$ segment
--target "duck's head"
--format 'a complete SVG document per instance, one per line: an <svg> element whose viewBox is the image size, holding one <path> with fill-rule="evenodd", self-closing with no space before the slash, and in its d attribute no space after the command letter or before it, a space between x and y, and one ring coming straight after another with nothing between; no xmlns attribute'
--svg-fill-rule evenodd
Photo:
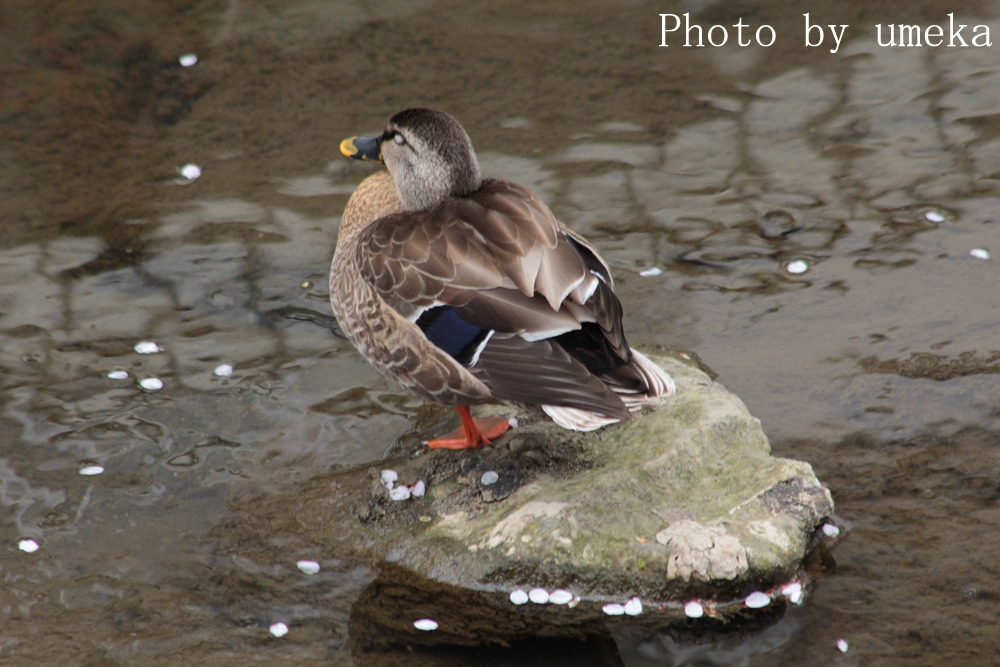
<svg viewBox="0 0 1000 667"><path fill-rule="evenodd" d="M406 210L419 211L430 209L448 198L465 196L477 190L481 183L480 167L469 137L457 120L445 112L428 108L409 108L394 115L382 134L372 137L353 137L342 141L340 148L344 155L353 158L384 163L394 180L399 198Z"/></svg>

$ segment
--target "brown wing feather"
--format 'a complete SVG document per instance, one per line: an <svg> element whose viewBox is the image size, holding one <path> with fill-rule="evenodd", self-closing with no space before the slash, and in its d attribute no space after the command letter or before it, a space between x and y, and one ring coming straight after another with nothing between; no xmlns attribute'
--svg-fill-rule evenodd
<svg viewBox="0 0 1000 667"><path fill-rule="evenodd" d="M492 394L503 400L532 404L551 404L582 409L621 419L628 417L628 409L617 395L582 364L573 358L554 340L530 342L518 337L509 337L492 341L483 352L478 363L472 372L491 388Z"/></svg>
<svg viewBox="0 0 1000 667"><path fill-rule="evenodd" d="M470 197L448 201L428 212L389 215L368 227L357 245L360 272L399 313L408 316L435 303L463 307L479 292L490 290L516 290L526 297L542 296L549 307L531 314L528 322L494 322L489 328L532 332L543 317L552 316L555 321L564 321L566 316L558 314L566 297L576 293L582 284L596 280L575 246L567 241L562 228L545 205L528 190L507 181L491 180ZM612 331L615 325L602 323L602 327ZM497 292L499 300L510 301L501 292ZM587 319L593 320L599 314L590 314Z"/></svg>
<svg viewBox="0 0 1000 667"><path fill-rule="evenodd" d="M592 371L604 372L625 365L631 357L623 332L621 304L615 295L608 267L586 241L562 227L542 201L520 185L492 179L469 197L448 201L427 212L390 215L370 225L359 239L356 256L360 273L389 305L404 317L413 319L426 308L443 303L452 307L469 323L498 332L486 346L472 372L489 386L498 398L529 403L547 403L592 410L618 417L628 413L619 398ZM576 331L569 346L547 338Z"/></svg>

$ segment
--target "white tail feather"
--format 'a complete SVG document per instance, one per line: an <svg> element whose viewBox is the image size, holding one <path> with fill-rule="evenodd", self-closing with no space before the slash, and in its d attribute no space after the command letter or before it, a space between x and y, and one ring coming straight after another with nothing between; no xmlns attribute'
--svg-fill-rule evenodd
<svg viewBox="0 0 1000 667"><path fill-rule="evenodd" d="M621 420L608 417L585 410L561 406L541 405L543 410L555 423L564 428L577 431L592 431Z"/></svg>
<svg viewBox="0 0 1000 667"><path fill-rule="evenodd" d="M631 349L633 357L633 366L643 377L646 381L649 387L647 394L649 398L673 394L676 392L676 386L671 376L656 364L635 349Z"/></svg>
<svg viewBox="0 0 1000 667"><path fill-rule="evenodd" d="M637 412L648 399L672 394L676 392L676 386L674 380L656 364L639 352L632 349L633 367L643 378L648 387L647 391L638 391L615 387L612 388L630 412ZM621 420L585 410L560 406L542 405L542 409L555 423L564 428L579 431L592 431Z"/></svg>

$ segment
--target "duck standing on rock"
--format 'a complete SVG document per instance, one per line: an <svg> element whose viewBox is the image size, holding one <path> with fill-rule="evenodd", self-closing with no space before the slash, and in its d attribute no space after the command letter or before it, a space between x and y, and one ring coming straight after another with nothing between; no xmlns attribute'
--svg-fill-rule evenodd
<svg viewBox="0 0 1000 667"><path fill-rule="evenodd" d="M627 343L623 330L622 311L607 264L586 240L561 224L543 202L526 188L502 179L483 179L469 136L454 118L439 110L412 107L395 115L380 136L344 139L340 151L348 157L384 163L386 169L367 177L352 195L344 211L330 275L330 297L334 313L348 339L382 373L424 399L457 406L463 427L427 443L432 448L464 449L488 444L511 427L506 419L472 419L469 405L493 402L537 405L560 426L585 432L628 418L645 400L675 392L672 378Z"/></svg>

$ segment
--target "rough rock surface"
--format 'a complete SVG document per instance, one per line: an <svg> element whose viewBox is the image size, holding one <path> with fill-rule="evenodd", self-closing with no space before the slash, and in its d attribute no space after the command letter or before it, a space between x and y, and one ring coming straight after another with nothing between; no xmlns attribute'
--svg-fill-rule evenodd
<svg viewBox="0 0 1000 667"><path fill-rule="evenodd" d="M801 581L802 564L820 524L834 511L831 497L806 462L771 457L768 439L742 402L691 363L672 357L652 357L674 377L679 391L632 420L591 433L571 433L543 419L521 418L520 425L487 449L461 452L435 451L345 475L333 500L320 497L305 506L297 519L331 544L383 563L386 580L408 589L432 588L435 601L494 610L500 616L485 619L473 633L466 612L459 613L449 631L447 608L434 609L442 633L459 642L509 641L530 631L516 620L539 615L551 626L584 633L589 623L602 623L628 601L638 597L646 622L685 619L684 603L698 599L706 619L722 622L755 613L744 601L754 591L768 592L768 614L785 606L784 583ZM569 604L513 604L511 591L566 589L574 595ZM421 634L409 618L428 606L399 609L400 627L384 631ZM414 487L419 480L426 486L426 495L393 501L390 488ZM622 618L637 619L635 601ZM395 481L384 482L383 470L395 471ZM484 473L496 472L496 482L484 484ZM351 475L367 475L367 483L351 482Z"/></svg>

